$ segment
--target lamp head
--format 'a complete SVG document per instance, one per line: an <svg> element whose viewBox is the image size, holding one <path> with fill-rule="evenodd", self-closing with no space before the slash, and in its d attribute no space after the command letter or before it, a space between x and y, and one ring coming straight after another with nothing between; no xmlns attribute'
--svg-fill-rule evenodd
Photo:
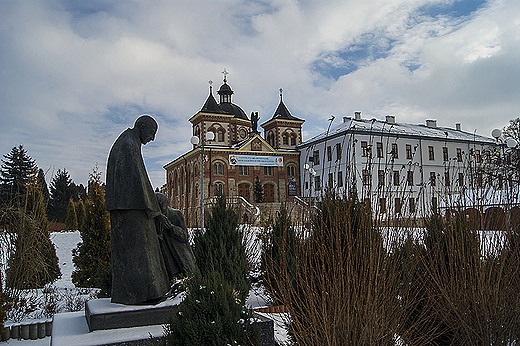
<svg viewBox="0 0 520 346"><path fill-rule="evenodd" d="M194 145L198 145L199 143L199 138L196 136L192 136L190 140L190 143Z"/></svg>

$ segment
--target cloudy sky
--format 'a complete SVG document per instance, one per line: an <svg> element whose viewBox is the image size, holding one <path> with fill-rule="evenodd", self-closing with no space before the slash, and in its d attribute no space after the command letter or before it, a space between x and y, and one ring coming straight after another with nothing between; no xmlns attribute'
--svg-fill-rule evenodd
<svg viewBox="0 0 520 346"><path fill-rule="evenodd" d="M489 136L492 129L505 126L520 114L520 1L514 0L317 0L216 1L100 0L0 0L0 154L7 154L13 146L22 144L50 178L57 169L66 169L76 183L86 183L95 164L104 172L108 152L115 138L142 113L152 114L160 124L156 140L143 147L143 154L154 188L166 182L163 165L190 149L191 126L187 119L201 108L209 92L208 81L213 79L216 89L221 85L223 68L229 70L228 81L235 92L233 102L241 106L247 114L258 110L262 123L271 117L279 101L279 87L284 89L284 101L292 114L305 120L304 140L325 130L332 113L340 123L342 117L361 111L364 117L383 119L386 114L395 114L398 122L424 123L426 119L437 119L439 126L452 126L461 121L463 130Z"/></svg>

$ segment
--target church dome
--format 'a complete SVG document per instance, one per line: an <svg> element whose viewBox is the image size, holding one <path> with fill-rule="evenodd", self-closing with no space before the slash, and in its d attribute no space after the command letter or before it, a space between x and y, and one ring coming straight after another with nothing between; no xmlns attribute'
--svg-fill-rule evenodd
<svg viewBox="0 0 520 346"><path fill-rule="evenodd" d="M229 114L233 114L235 118L241 118L239 119L249 120L249 119L246 114L241 107L237 105L230 102L226 103L221 103L219 106L221 110Z"/></svg>
<svg viewBox="0 0 520 346"><path fill-rule="evenodd" d="M226 79L224 79L224 82L219 89L217 93L220 95L220 99L219 108L224 112L229 114L233 114L235 118L243 119L245 120L249 120L246 114L241 107L233 103L231 96L234 92L228 84Z"/></svg>

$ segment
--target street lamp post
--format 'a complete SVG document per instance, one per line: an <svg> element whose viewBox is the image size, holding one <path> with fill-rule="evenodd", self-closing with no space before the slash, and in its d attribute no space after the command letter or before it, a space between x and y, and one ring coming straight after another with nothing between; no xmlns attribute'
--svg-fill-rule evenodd
<svg viewBox="0 0 520 346"><path fill-rule="evenodd" d="M213 141L216 135L210 131L206 133L205 140L201 140L196 136L191 137L190 141L192 145L197 146L201 148L201 195L200 199L201 219L200 227L201 231L204 229L204 147L207 141Z"/></svg>

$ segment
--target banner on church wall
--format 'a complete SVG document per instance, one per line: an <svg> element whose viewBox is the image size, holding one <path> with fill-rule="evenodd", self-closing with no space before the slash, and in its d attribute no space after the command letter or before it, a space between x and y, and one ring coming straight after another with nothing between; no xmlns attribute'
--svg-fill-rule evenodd
<svg viewBox="0 0 520 346"><path fill-rule="evenodd" d="M230 165L249 166L266 166L283 167L283 157L275 156L266 156L244 155L229 155L229 161Z"/></svg>

